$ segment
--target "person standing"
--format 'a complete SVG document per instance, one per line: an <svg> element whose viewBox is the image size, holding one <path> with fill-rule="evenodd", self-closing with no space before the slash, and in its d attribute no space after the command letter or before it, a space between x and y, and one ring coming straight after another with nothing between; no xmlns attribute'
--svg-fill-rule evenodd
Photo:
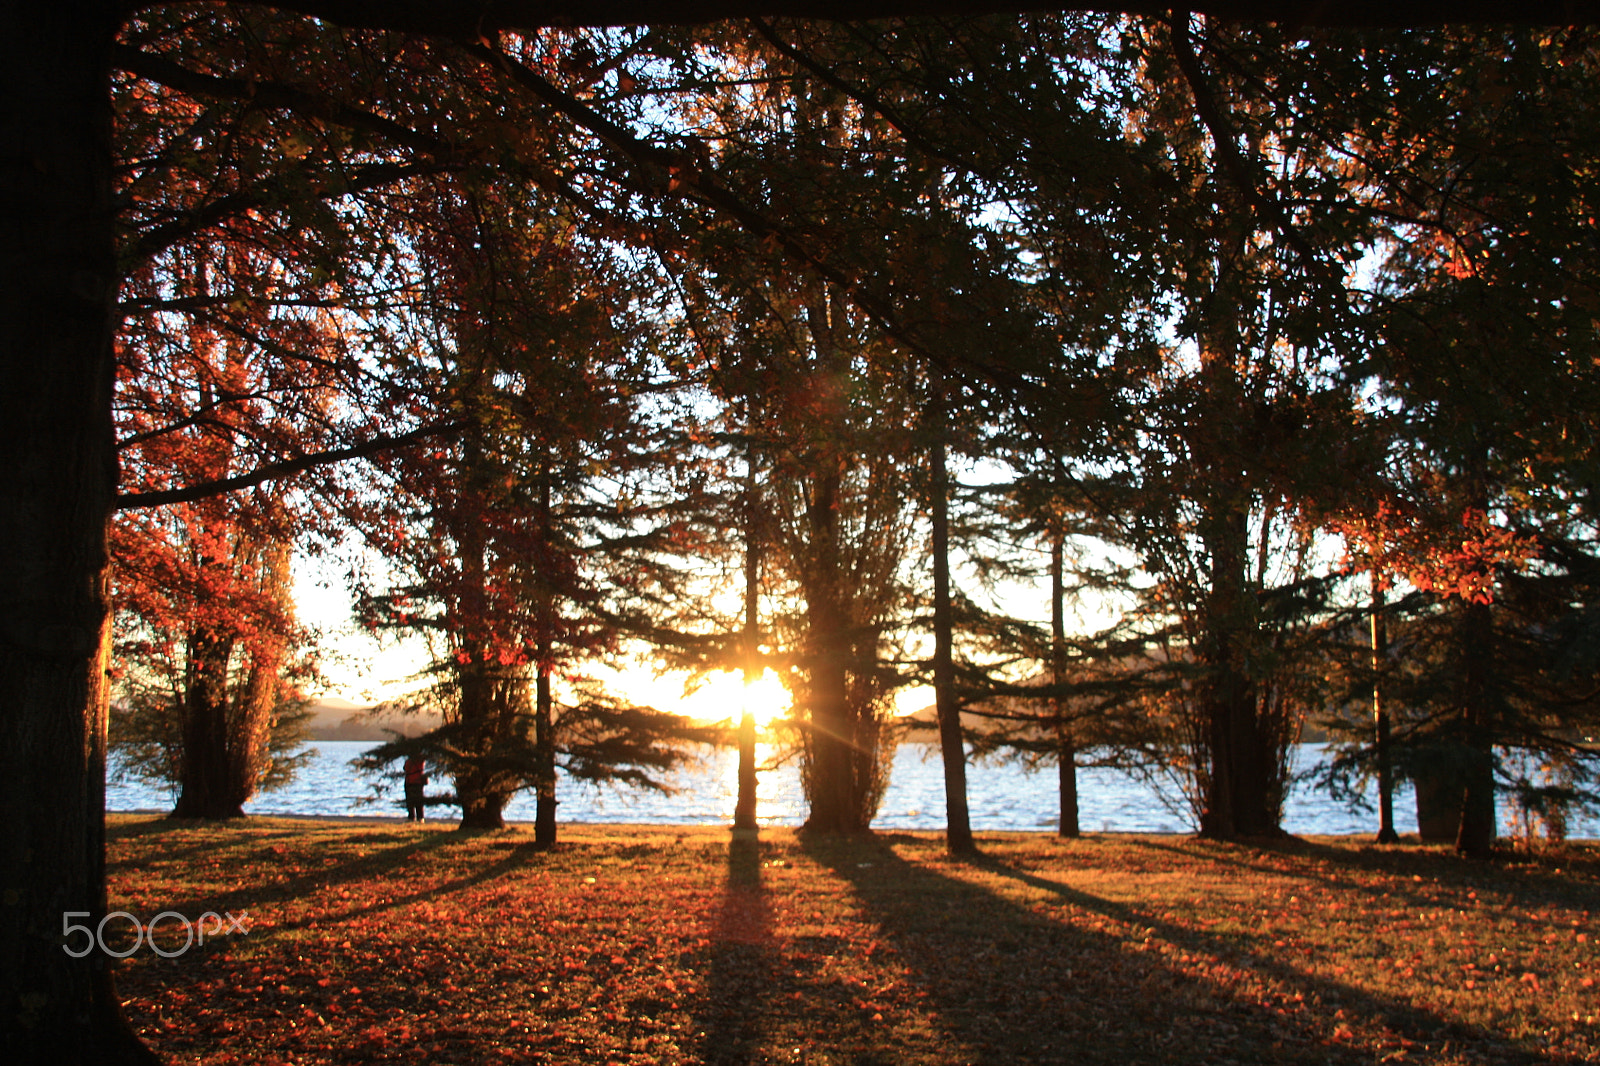
<svg viewBox="0 0 1600 1066"><path fill-rule="evenodd" d="M426 766L423 757L414 755L408 758L404 765L404 787L408 821L423 822L425 805L424 790L427 783Z"/></svg>

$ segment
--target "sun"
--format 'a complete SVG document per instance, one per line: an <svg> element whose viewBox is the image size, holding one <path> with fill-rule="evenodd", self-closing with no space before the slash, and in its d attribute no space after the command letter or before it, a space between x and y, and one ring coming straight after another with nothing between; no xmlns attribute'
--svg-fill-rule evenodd
<svg viewBox="0 0 1600 1066"><path fill-rule="evenodd" d="M747 686L743 683L743 673L735 671L717 671L710 674L692 694L684 698L682 710L696 718L712 720L738 720L747 705L759 729L765 730L775 720L788 715L793 698L777 674L769 669Z"/></svg>

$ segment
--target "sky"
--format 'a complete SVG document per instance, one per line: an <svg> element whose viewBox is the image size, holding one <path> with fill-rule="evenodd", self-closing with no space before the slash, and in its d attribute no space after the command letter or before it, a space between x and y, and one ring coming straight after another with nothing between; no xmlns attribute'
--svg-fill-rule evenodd
<svg viewBox="0 0 1600 1066"><path fill-rule="evenodd" d="M319 630L325 686L312 694L319 699L343 699L362 707L399 698L423 686L415 677L428 658L421 638L379 639L352 622L350 596L334 569L318 560L296 557L294 593L300 622ZM739 716L746 696L741 675L722 670L698 679L683 671L658 673L646 662L622 671L598 665L591 673L609 689L640 704L705 720L723 720ZM750 688L751 707L761 725L789 710L789 696L778 677L770 671ZM931 690L920 687L903 691L897 701L898 713L910 713L932 702Z"/></svg>
<svg viewBox="0 0 1600 1066"><path fill-rule="evenodd" d="M294 592L300 622L319 630L322 667L327 682L316 698L342 699L361 706L397 699L424 686L416 677L429 658L422 638L377 637L353 623L351 599L336 553L315 558L297 554L294 565ZM597 665L588 672L614 693L639 704L714 722L739 715L745 696L741 675L721 670L699 679L684 671L659 672L651 662L641 661L619 669ZM997 607L1005 613L1047 625L1049 617L1047 582L1008 580L994 591ZM1068 630L1083 633L1102 630L1115 622L1121 610L1112 597L1090 592L1068 606ZM778 677L770 671L750 692L752 708L761 722L788 711L789 697ZM934 703L933 689L919 685L895 693L895 714L911 714ZM997 470L967 470L963 481L981 483L1000 477ZM976 580L957 564L955 580L976 592Z"/></svg>

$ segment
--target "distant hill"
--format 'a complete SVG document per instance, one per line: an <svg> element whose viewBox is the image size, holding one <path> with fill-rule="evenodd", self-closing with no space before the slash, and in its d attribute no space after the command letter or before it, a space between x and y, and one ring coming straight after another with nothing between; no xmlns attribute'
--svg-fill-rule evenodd
<svg viewBox="0 0 1600 1066"><path fill-rule="evenodd" d="M902 737L905 741L936 743L938 739L937 705L931 704L910 714L900 716L893 720L907 729ZM988 733L1005 724L994 719L963 710L960 717L963 734L968 736Z"/></svg>
<svg viewBox="0 0 1600 1066"><path fill-rule="evenodd" d="M930 705L918 711L898 719L909 728L903 737L906 741L937 743L937 706ZM1014 724L1010 722L983 716L964 710L960 716L964 736L984 735ZM1326 744L1332 739L1326 730L1308 717L1303 726L1297 742L1312 744ZM1043 736L1041 728L1032 730L1034 736Z"/></svg>
<svg viewBox="0 0 1600 1066"><path fill-rule="evenodd" d="M390 739L390 730L414 737L441 724L440 716L431 714L378 713L373 706L364 706L340 698L330 698L313 703L306 709L313 713L306 734L307 740L381 742Z"/></svg>

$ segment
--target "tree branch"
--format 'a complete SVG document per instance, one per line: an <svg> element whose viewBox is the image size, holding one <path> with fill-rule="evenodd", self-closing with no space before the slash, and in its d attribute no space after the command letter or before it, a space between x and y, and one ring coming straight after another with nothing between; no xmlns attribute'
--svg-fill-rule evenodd
<svg viewBox="0 0 1600 1066"><path fill-rule="evenodd" d="M114 46L113 61L118 68L142 78L193 96L247 100L260 109L281 109L345 128L373 134L390 142L438 159L449 157L456 149L451 142L419 132L394 120L350 105L327 95L278 82L256 81L207 74L191 70L164 56L121 44Z"/></svg>
<svg viewBox="0 0 1600 1066"><path fill-rule="evenodd" d="M1230 125L1206 84L1203 71L1189 35L1190 10L1177 9L1171 13L1171 40L1174 57L1189 87L1197 113L1211 136L1221 167L1269 229L1277 231L1294 251L1308 270L1320 274L1325 273L1325 267L1299 232L1276 197L1261 189L1255 179L1254 160L1247 160L1239 148Z"/></svg>
<svg viewBox="0 0 1600 1066"><path fill-rule="evenodd" d="M389 29L475 40L499 30L533 30L552 27L702 24L749 17L797 17L839 22L946 15L973 15L1075 10L1161 15L1168 9L1159 3L1130 0L1121 3L1092 0L1053 4L1046 0L587 0L581 5L561 0L478 0L474 3L433 0L278 0L272 6L354 28ZM1511 6L1495 0L1271 0L1212 0L1194 6L1197 12L1222 20L1272 22L1294 25L1398 27L1476 23L1567 25L1600 23L1600 0L1530 0Z"/></svg>
<svg viewBox="0 0 1600 1066"><path fill-rule="evenodd" d="M458 420L419 428L398 436L380 435L358 444L281 461L233 477L204 482L178 489L136 493L120 493L115 497L114 510L161 506L207 498L255 486L318 467L354 458L368 457L385 451L406 446L430 437L448 435L459 431L462 425Z"/></svg>
<svg viewBox="0 0 1600 1066"><path fill-rule="evenodd" d="M128 263L144 262L182 240L253 208L265 206L281 197L281 178L274 178L262 182L251 188L232 193L183 213L176 220L145 232L127 243L121 257ZM373 163L358 168L352 177L332 183L323 195L345 195L395 183L411 177L441 172L449 168L442 164Z"/></svg>

